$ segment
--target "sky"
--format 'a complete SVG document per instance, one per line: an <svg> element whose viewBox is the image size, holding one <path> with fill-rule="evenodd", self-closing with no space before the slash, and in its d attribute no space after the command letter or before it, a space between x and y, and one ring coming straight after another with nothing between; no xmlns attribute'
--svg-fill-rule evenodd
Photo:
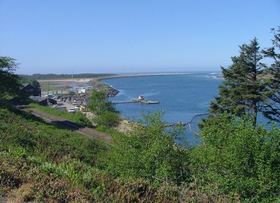
<svg viewBox="0 0 280 203"><path fill-rule="evenodd" d="M37 0L0 0L0 56L10 56L17 59L19 68L17 72L22 74L45 73L114 73L133 72L218 71L220 67L230 65L230 57L238 54L239 45L249 42L252 38L257 37L262 47L267 47L271 45L272 34L270 28L280 26L280 0L152 0L49 0L45 1Z"/></svg>

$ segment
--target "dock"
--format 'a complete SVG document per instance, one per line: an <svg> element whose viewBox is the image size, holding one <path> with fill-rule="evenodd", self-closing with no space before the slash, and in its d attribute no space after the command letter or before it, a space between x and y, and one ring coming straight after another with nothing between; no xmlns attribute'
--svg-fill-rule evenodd
<svg viewBox="0 0 280 203"><path fill-rule="evenodd" d="M148 104L158 104L161 102L157 100L148 100L146 99L142 96L137 96L139 97L131 100L125 101L112 101L113 104L126 104L133 103Z"/></svg>
<svg viewBox="0 0 280 203"><path fill-rule="evenodd" d="M161 101L153 100L147 100L141 101L133 100L129 100L127 101L112 101L113 104L126 104L133 103L148 104L159 104L160 102Z"/></svg>

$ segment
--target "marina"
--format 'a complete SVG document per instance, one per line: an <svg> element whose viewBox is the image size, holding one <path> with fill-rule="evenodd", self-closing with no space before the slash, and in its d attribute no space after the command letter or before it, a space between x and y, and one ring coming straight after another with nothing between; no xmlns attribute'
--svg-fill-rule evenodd
<svg viewBox="0 0 280 203"><path fill-rule="evenodd" d="M130 100L118 101L114 101L111 103L116 104L126 104L133 103L148 104L158 104L161 102L157 100L148 100L144 98L146 97L142 96L138 96L137 98Z"/></svg>

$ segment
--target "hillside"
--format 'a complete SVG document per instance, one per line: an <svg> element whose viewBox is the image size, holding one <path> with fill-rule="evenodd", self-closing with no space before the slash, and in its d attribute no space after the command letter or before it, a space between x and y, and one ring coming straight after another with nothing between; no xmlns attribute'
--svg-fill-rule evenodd
<svg viewBox="0 0 280 203"><path fill-rule="evenodd" d="M146 181L136 179L129 182L125 182L115 179L106 172L96 166L96 161L100 153L104 152L108 146L101 141L95 140L69 130L60 128L47 123L25 112L7 106L0 108L0 182L0 197L13 202L33 201L56 202L96 202L127 201L139 201L143 200L150 201L167 202L177 200L176 189L171 186L162 187L159 191L151 186ZM170 190L170 194L165 193L166 190Z"/></svg>

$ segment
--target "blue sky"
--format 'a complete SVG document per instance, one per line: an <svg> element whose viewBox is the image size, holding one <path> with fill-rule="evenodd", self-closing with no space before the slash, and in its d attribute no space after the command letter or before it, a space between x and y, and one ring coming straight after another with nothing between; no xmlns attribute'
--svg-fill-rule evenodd
<svg viewBox="0 0 280 203"><path fill-rule="evenodd" d="M169 0L49 0L45 1L35 0L0 0L0 56L12 56L20 62L18 73L56 73L105 72L137 72L184 71L219 70L220 65L229 65L230 57L238 53L238 45L247 42L254 37L258 38L263 47L269 47L272 36L270 29L280 25L280 0L274 0Z"/></svg>

